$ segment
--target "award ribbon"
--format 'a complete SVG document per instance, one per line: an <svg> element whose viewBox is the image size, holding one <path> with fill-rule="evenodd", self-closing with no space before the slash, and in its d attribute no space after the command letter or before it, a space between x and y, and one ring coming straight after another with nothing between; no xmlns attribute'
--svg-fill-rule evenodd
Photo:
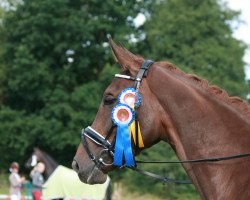
<svg viewBox="0 0 250 200"><path fill-rule="evenodd" d="M129 106L134 110L135 104L139 107L141 103L141 95L137 93L137 91L133 88L125 88L120 94L118 98L119 103L127 104ZM131 125L129 126L130 134L131 132L135 145L136 143L136 125L134 120ZM138 123L138 137L139 147L144 147L143 139L142 138L142 134L141 134L139 122Z"/></svg>
<svg viewBox="0 0 250 200"><path fill-rule="evenodd" d="M131 107L125 104L120 103L114 107L112 111L112 118L113 122L117 125L117 130L115 146L114 159L114 165L118 166L122 166L123 164L123 156L125 159L125 164L126 166L131 167L135 166L134 156L133 155L131 144L129 129L129 125L133 122L134 118L134 112Z"/></svg>

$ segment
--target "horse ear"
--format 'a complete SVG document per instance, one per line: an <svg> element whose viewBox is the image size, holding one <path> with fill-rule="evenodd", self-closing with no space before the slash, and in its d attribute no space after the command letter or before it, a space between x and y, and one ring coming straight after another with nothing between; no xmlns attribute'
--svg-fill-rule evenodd
<svg viewBox="0 0 250 200"><path fill-rule="evenodd" d="M117 45L112 39L110 35L108 38L109 40L109 44L111 48L112 52L116 62L119 64L120 64L122 71L126 71L127 70L134 76L136 76L138 72L140 67L144 60L141 56L136 55L132 53L125 48Z"/></svg>

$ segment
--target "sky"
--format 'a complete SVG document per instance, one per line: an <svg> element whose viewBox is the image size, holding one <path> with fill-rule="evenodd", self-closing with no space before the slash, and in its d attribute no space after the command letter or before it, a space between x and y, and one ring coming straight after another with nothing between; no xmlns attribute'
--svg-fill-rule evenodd
<svg viewBox="0 0 250 200"><path fill-rule="evenodd" d="M245 53L244 60L246 64L245 67L245 78L249 80L250 80L250 0L222 0L228 4L228 7L234 10L241 11L240 21L241 20L242 21L234 32L234 37L243 41L249 46ZM145 16L142 14L137 14L139 15L135 18L135 22L136 26L139 26L145 22Z"/></svg>
<svg viewBox="0 0 250 200"><path fill-rule="evenodd" d="M240 19L243 20L244 23L243 23L239 26L237 30L234 31L234 36L239 39L243 40L249 47L245 53L244 60L246 62L245 71L246 75L246 79L250 80L250 1L248 0L223 0L228 3L229 8L234 9L232 10L237 10L241 11L241 15Z"/></svg>

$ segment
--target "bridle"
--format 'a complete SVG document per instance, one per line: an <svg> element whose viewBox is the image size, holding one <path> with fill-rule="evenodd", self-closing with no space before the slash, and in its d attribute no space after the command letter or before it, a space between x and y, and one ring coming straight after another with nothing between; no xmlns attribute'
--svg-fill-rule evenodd
<svg viewBox="0 0 250 200"><path fill-rule="evenodd" d="M112 133L115 127L112 123L112 126L109 131L106 137L105 138L100 134L92 128L89 126L85 129L82 130L81 136L82 140L81 139L84 148L86 151L90 160L92 160L95 164L96 167L100 168L101 165L110 166L114 163L105 163L102 157L102 153L106 152L113 156L114 144L114 142L110 143L108 140L109 137ZM102 147L104 148L101 152L99 158L96 157L91 151L87 142L86 137L88 138L97 145ZM113 141L115 141L114 139Z"/></svg>
<svg viewBox="0 0 250 200"><path fill-rule="evenodd" d="M112 125L108 132L107 136L105 137L104 137L99 133L91 127L89 126L85 129L82 130L82 143L90 159L94 162L97 167L100 167L102 163L103 165L108 166L112 165L114 163L105 163L102 157L97 158L91 151L87 142L86 137L88 138L97 145L102 147L104 148L101 153L106 152L107 152L111 155L114 155L113 154L115 142L114 138L111 144L108 140L116 126L113 122ZM128 76L126 75L116 74L115 77L120 78L126 79L134 81L134 88L138 94L139 90L142 79L148 75L148 70L149 68L154 62L150 60L146 60L142 65L136 77ZM135 117L135 147L135 152L139 152L138 125L138 106L136 102L135 105L134 109Z"/></svg>
<svg viewBox="0 0 250 200"><path fill-rule="evenodd" d="M89 125L87 128L82 130L81 139L83 145L90 160L92 160L97 168L101 169L101 165L108 166L112 166L114 163L106 163L102 156L107 153L113 157L114 153L115 137L112 142L108 140L112 134L116 126L113 122L105 138L99 133L91 127ZM177 161L136 161L137 163L152 164L166 163L170 164L183 163L207 163L223 161L241 158L246 157L250 157L250 153L243 154L239 154L230 156L200 159L191 160ZM136 77L128 76L129 75L116 74L115 77L134 81L134 87L137 93L139 92L140 85L143 78L147 77L149 68L154 62L150 60L145 60L142 65ZM128 167L138 173L157 179L165 183L188 184L193 183L189 180L179 180L171 179L167 177L158 175L144 170L138 169L136 165L135 167ZM135 112L135 150L136 154L139 150L138 133L138 107L135 102L134 112ZM94 156L90 149L86 138L90 139L93 142L97 145L103 147L98 157Z"/></svg>

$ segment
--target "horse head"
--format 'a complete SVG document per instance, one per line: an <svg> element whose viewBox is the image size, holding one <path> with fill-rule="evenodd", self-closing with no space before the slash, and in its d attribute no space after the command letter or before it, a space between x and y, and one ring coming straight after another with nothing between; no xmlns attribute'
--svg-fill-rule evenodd
<svg viewBox="0 0 250 200"><path fill-rule="evenodd" d="M28 169L30 169L36 166L38 162L43 162L45 166L45 170L44 172L47 179L50 175L51 175L58 165L58 163L50 156L46 153L41 150L37 147L35 147L33 152L29 158L25 163L25 167Z"/></svg>
<svg viewBox="0 0 250 200"><path fill-rule="evenodd" d="M95 119L92 124L83 134L84 137L78 148L72 164L73 169L78 173L80 180L86 183L92 184L105 182L108 172L117 168L113 164L113 158L112 151L107 150L113 145L102 147L106 145L101 142L97 142L92 138L99 137L99 141L105 140L107 138L108 145L113 144L116 136L117 128L111 120L112 111L118 102L118 97L125 88L133 88L136 80L132 78L137 76L144 61L142 57L135 55L124 48L117 45L109 38L109 43L112 49L115 59L121 67L121 72L110 84L105 91ZM142 136L143 145L136 149L135 142L132 142L132 147L133 155L137 155L141 150L149 147L161 140L167 140L166 134L164 132L167 127L171 128L171 125L166 122L169 122L160 103L152 92L148 84L148 81L151 77L151 70L155 70L153 68L154 63L151 62L147 65L152 65L146 78L142 75L142 80L138 82L140 86L139 91L142 102L137 111L140 125L140 129Z"/></svg>
<svg viewBox="0 0 250 200"><path fill-rule="evenodd" d="M140 151L153 145L162 140L170 144L180 160L203 160L207 158L231 158L247 156L244 161L240 159L223 162L219 165L209 163L205 164L193 164L189 162L181 162L184 168L203 199L220 199L221 191L228 191L222 199L236 199L240 195L246 199L250 199L250 175L246 175L249 168L250 124L250 109L245 101L237 97L229 97L225 91L216 86L210 86L207 81L196 76L185 73L170 63L164 62L153 62L142 58L117 45L110 38L109 42L116 60L121 65L121 73L117 74L105 91L96 117L91 126L82 131L82 141L79 146L73 161L72 166L82 181L89 184L102 183L106 180L106 174L115 168L125 166L135 168L134 158ZM238 186L232 183L237 180ZM228 186L230 182L230 192Z"/></svg>
<svg viewBox="0 0 250 200"><path fill-rule="evenodd" d="M25 163L25 167L28 169L32 168L33 167L39 162L43 159L41 159L42 155L42 154L39 148L34 148L34 150L32 154L29 158Z"/></svg>

